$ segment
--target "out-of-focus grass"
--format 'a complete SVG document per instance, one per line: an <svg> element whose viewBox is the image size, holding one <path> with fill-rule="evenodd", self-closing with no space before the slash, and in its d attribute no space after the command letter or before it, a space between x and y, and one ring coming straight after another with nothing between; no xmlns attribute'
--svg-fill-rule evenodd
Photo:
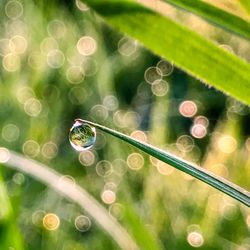
<svg viewBox="0 0 250 250"><path fill-rule="evenodd" d="M191 249L200 245L200 249L249 249L250 214L248 209L232 199L152 158L134 150L129 146L101 133L97 134L97 142L92 150L78 154L69 145L67 135L74 119L78 117L95 121L118 129L128 134L144 139L153 144L210 169L249 190L249 153L250 149L249 128L249 108L234 100L227 97L211 88L196 83L196 80L176 68L170 75L161 77L158 73L151 75L145 73L149 67L155 67L161 59L151 54L136 42L113 31L91 12L77 1L78 7L73 3L54 1L0 1L1 23L0 51L1 55L0 80L0 146L15 150L46 164L63 174L70 176L107 207L107 210L121 222L132 236L136 233L142 240L146 229L162 249ZM1 243L6 241L6 248L25 249L117 249L115 243L91 220L91 226L85 233L75 227L75 219L80 215L89 216L76 205L61 198L58 194L26 176L6 169L1 165L4 183L0 206L1 216ZM222 46L248 58L249 44L244 41L239 42L225 33L216 31L215 38ZM60 220L59 229L50 231L42 224L44 216L49 213L56 214ZM77 42L84 36L91 37L89 47L80 46L80 53L91 53L87 56L80 54L77 48ZM9 216L7 222L2 216L2 211L6 205L14 210L13 216ZM134 225L134 221L140 221L143 230ZM128 207L135 213L131 216L126 212ZM197 107L197 112L191 117L185 117L193 112ZM15 225L17 225L22 236L23 244ZM159 79L153 85L150 79ZM116 197L115 201L109 198Z"/></svg>

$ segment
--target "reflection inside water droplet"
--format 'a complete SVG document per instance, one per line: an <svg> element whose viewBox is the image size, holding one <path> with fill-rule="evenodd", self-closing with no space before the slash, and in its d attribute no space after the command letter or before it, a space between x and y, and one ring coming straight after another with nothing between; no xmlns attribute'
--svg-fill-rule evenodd
<svg viewBox="0 0 250 250"><path fill-rule="evenodd" d="M69 140L71 145L75 150L79 151L83 151L88 149L91 148L94 144L96 140L96 129L88 124L79 120L76 120L76 121L70 130L69 136Z"/></svg>

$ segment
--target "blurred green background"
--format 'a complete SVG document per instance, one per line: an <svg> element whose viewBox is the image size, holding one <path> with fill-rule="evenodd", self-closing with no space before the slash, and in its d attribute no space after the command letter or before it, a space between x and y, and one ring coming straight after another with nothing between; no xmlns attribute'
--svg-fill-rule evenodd
<svg viewBox="0 0 250 250"><path fill-rule="evenodd" d="M250 211L245 206L203 183L174 169L170 166L144 154L127 144L98 131L96 143L92 149L80 153L73 150L68 141L68 133L76 118L91 120L118 130L159 147L206 168L249 190L250 115L249 108L191 77L168 62L154 55L135 41L111 29L86 6L79 1L63 1L1 0L0 5L0 54L1 58L0 75L0 146L13 150L47 165L79 184L98 200L126 229L136 239L150 236L161 249L206 249L245 250L250 249ZM3 163L0 169L0 250L37 249L52 250L110 249L119 249L115 242L79 206L64 199L58 194L32 178L5 168ZM196 30L200 27L220 45L231 52L242 56L249 44L203 24L195 19ZM60 225L54 227L54 221L60 221ZM141 250L148 247L140 243ZM129 209L130 216L124 212ZM51 217L46 225L47 216ZM171 16L180 15L172 12Z"/></svg>

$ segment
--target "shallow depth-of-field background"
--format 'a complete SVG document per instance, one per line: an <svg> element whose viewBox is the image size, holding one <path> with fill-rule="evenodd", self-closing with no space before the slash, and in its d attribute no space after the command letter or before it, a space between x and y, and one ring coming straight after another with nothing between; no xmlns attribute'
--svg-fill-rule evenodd
<svg viewBox="0 0 250 250"><path fill-rule="evenodd" d="M250 108L189 76L184 72L151 53L137 42L113 30L89 9L79 1L63 1L1 0L0 7L0 145L43 163L79 184L101 203L111 215L115 217L133 237L146 237L145 230L161 249L191 249L196 248L214 250L246 250L250 248L250 212L247 207L197 180L139 151L125 143L98 131L96 144L90 150L78 153L69 145L68 132L75 118L89 119L150 143L206 168L249 190L250 168ZM2 164L0 168L0 250L39 249L46 250L118 249L117 245L105 231L77 205L63 198L59 194L35 180L21 173L8 169ZM172 11L170 15L178 18L194 29L201 32L229 51L250 60L249 43L205 24L200 20ZM54 218L61 220L58 228L53 228ZM124 212L128 207L132 215L128 218ZM51 220L46 224L45 215L50 215Z"/></svg>

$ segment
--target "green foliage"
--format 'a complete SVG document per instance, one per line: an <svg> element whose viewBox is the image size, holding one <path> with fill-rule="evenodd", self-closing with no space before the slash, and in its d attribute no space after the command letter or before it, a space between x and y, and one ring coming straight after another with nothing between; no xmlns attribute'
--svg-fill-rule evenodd
<svg viewBox="0 0 250 250"><path fill-rule="evenodd" d="M124 216L126 219L124 222L129 231L133 236L141 249L150 250L157 250L161 249L160 244L156 240L149 230L149 229L145 227L140 218L133 209L133 204L128 205L130 206L125 206L124 209Z"/></svg>
<svg viewBox="0 0 250 250"><path fill-rule="evenodd" d="M236 56L227 52L190 30L178 24L167 17L162 16L133 2L125 0L118 1L108 0L87 0L86 2L111 25L120 31L127 34L136 39L153 52L175 63L175 65L201 80L214 86L225 93L237 98L246 103L250 104L250 65Z"/></svg>
<svg viewBox="0 0 250 250"><path fill-rule="evenodd" d="M250 15L250 2L247 0L239 0L239 1L241 4Z"/></svg>
<svg viewBox="0 0 250 250"><path fill-rule="evenodd" d="M247 39L250 39L250 23L246 20L222 10L222 9L214 7L214 6L206 3L206 2L199 0L195 1L189 0L163 0L166 2L184 10L192 13L203 18L209 22L231 32L244 37Z"/></svg>
<svg viewBox="0 0 250 250"><path fill-rule="evenodd" d="M250 207L250 193L247 191L226 180L215 175L197 166L197 167L183 160L178 157L153 146L134 139L133 138L114 130L103 126L98 124L87 121L82 121L91 125L120 139L129 143L139 149L160 160L184 172L189 174L194 177L212 186L226 194L238 200L249 207Z"/></svg>
<svg viewBox="0 0 250 250"><path fill-rule="evenodd" d="M0 176L0 212L1 210L0 217L0 236L1 248L4 249L10 249L12 248L20 250L24 249L23 242L23 240L21 236L20 231L15 220L15 213L13 210L4 182L1 175ZM18 206L18 203L16 202L15 206ZM17 210L16 213L18 212Z"/></svg>
<svg viewBox="0 0 250 250"><path fill-rule="evenodd" d="M248 40L201 21L197 17L193 23L192 14L171 7L167 13L171 20L130 1L88 1L93 8L82 5L80 1L45 0L41 1L16 1L2 0L0 4L1 35L0 48L0 161L5 161L2 146L48 166L65 176L63 178L79 185L104 207L126 230L141 248L187 250L199 246L203 250L240 249L249 249L249 208L236 200L157 159L137 150L133 146L98 130L95 144L91 150L78 153L70 145L68 137L69 130L77 117L110 127L133 137L139 138L193 164L198 165L249 190L250 110L247 106L215 89L210 85L249 103L249 75L250 45ZM9 246L14 245L17 250L89 249L94 250L119 248L108 231L99 226L97 218L86 211L50 188L50 183L45 181L46 185L23 174L7 168L3 162L1 168L2 174L0 198L0 250L10 250ZM50 231L43 225L43 217L49 213L57 215L61 225L55 230ZM83 215L91 220L90 229L82 232L76 228L75 219ZM161 61L171 66L163 58L175 61L175 65L167 75L159 76L158 66ZM197 110L192 117L183 116L179 107L188 100ZM93 42L83 52L76 46L82 37L87 37ZM153 66L158 81L147 81L146 72ZM192 131L200 121L204 137L198 138ZM223 45L234 51L234 56L216 46ZM103 194L107 190L109 199L115 199L111 205ZM4 219L1 212L7 207L9 212ZM209 41L197 34L195 30L207 37ZM190 31L185 25L193 27L195 31ZM137 38L139 43L124 34ZM212 85L200 84L200 80ZM101 14L96 15L95 9Z"/></svg>

